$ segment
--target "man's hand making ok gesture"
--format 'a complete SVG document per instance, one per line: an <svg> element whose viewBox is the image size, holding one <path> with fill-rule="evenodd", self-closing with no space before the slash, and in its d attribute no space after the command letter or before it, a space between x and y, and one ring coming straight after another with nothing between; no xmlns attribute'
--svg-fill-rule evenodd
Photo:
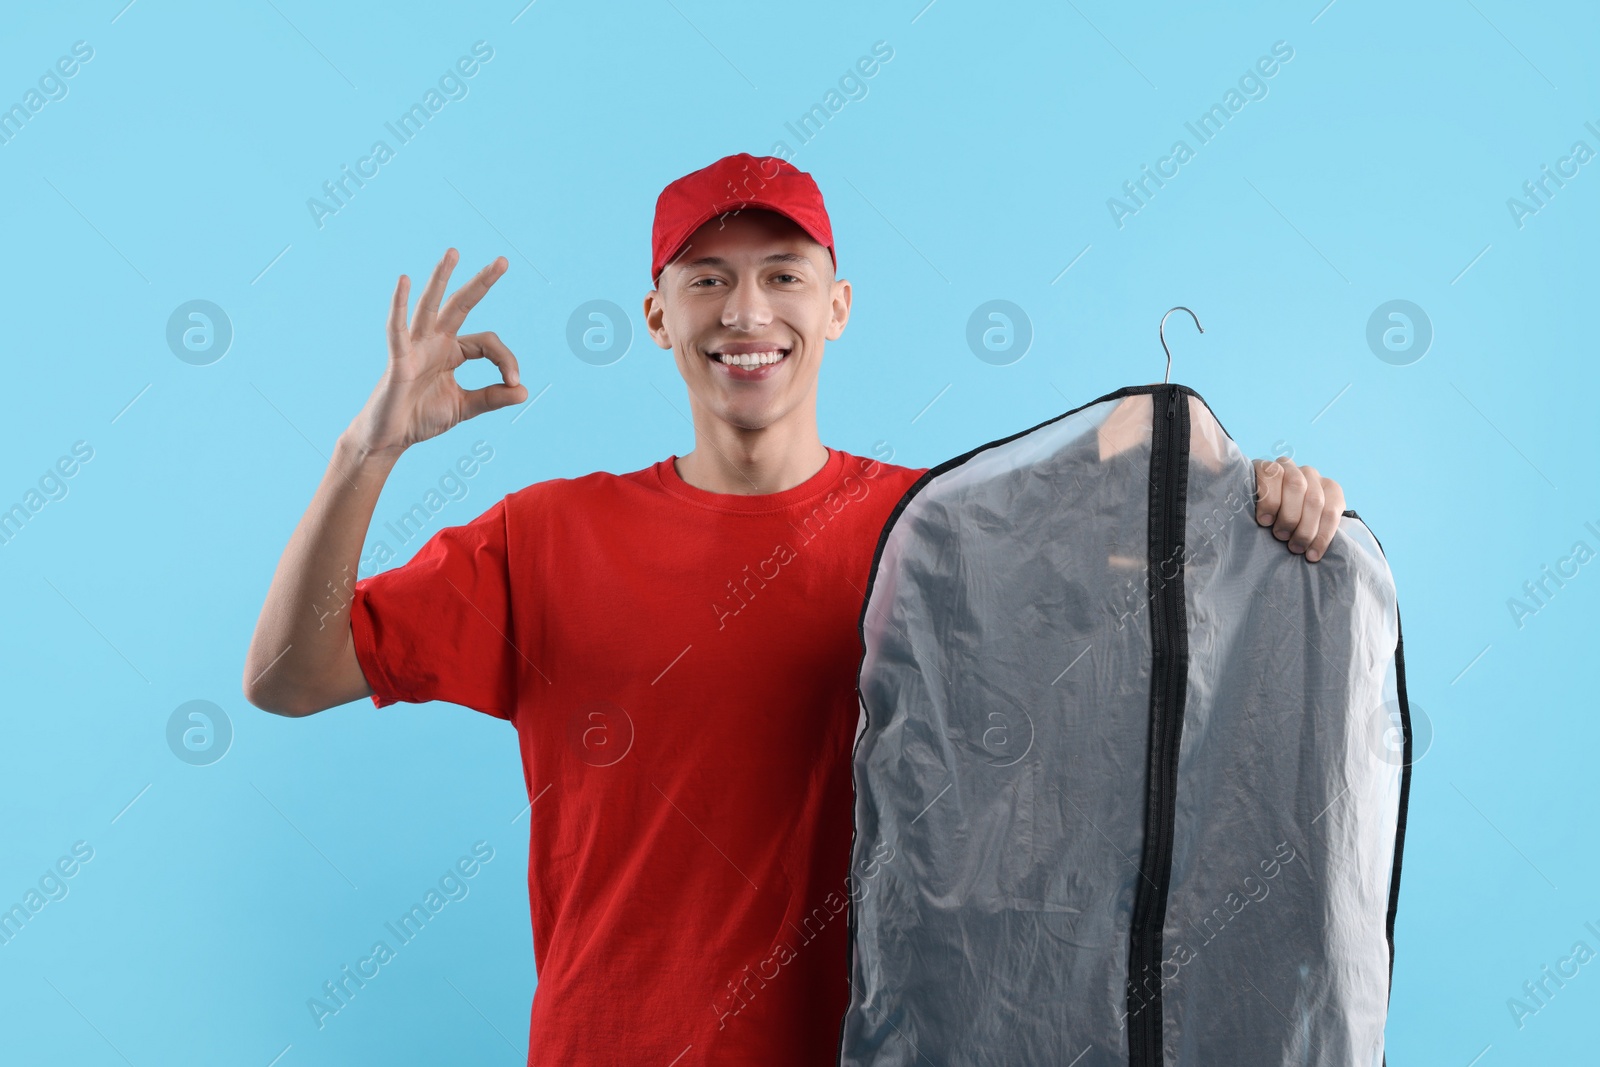
<svg viewBox="0 0 1600 1067"><path fill-rule="evenodd" d="M411 445L432 437L475 415L524 402L529 394L520 381L517 359L493 331L456 336L468 314L509 266L504 256L497 258L440 304L459 253L450 247L433 270L408 326L407 320L410 277L401 274L393 295L387 324L388 364L375 389L351 426L352 442L367 452L395 456ZM454 377L455 370L470 358L485 358L499 368L504 383L464 390Z"/></svg>

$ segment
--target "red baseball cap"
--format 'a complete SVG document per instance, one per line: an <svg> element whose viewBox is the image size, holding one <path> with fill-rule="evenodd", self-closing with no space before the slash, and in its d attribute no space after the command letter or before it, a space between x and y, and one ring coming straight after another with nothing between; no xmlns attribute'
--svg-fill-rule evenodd
<svg viewBox="0 0 1600 1067"><path fill-rule="evenodd" d="M670 183L659 195L653 224L651 278L653 285L666 265L681 252L686 241L703 224L721 215L747 208L767 209L789 218L817 242L827 248L837 270L831 225L821 193L812 177L778 157L732 154Z"/></svg>

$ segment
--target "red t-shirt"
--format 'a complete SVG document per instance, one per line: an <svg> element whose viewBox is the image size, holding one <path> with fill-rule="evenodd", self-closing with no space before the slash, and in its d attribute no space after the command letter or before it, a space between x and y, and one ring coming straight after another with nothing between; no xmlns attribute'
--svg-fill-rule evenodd
<svg viewBox="0 0 1600 1067"><path fill-rule="evenodd" d="M826 465L806 482L776 494L715 494L684 483L670 458L637 472L549 480L509 494L465 526L440 529L406 565L357 582L351 615L356 652L377 704L446 700L510 720L517 730L531 810L529 889L538 978L529 1029L529 1065L698 1064L824 1065L836 1063L839 1025L848 1003L847 908L853 801L851 757L858 716L859 620L872 558L890 511L922 472L830 450Z"/></svg>

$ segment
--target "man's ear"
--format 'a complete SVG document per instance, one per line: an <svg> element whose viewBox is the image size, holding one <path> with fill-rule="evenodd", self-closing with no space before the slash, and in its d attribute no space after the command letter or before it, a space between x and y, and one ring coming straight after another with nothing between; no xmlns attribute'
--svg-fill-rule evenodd
<svg viewBox="0 0 1600 1067"><path fill-rule="evenodd" d="M832 284L831 314L825 338L829 340L837 340L842 334L848 321L852 297L852 288L849 280L839 279Z"/></svg>
<svg viewBox="0 0 1600 1067"><path fill-rule="evenodd" d="M668 329L665 323L665 314L664 299L658 289L653 289L644 296L643 307L644 321L652 338L659 348L669 350L673 347Z"/></svg>

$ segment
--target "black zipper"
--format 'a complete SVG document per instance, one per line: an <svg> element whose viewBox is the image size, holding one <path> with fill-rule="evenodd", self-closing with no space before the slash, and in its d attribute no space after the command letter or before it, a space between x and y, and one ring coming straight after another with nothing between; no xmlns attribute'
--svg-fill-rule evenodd
<svg viewBox="0 0 1600 1067"><path fill-rule="evenodd" d="M1185 527L1189 442L1189 410L1180 385L1168 386L1165 411L1153 411L1149 514L1149 572L1152 650L1146 805L1143 844L1130 939L1127 994L1129 1067L1161 1067L1163 1062L1161 972L1164 927L1171 872L1178 766L1187 679L1187 625L1183 578L1183 536Z"/></svg>

